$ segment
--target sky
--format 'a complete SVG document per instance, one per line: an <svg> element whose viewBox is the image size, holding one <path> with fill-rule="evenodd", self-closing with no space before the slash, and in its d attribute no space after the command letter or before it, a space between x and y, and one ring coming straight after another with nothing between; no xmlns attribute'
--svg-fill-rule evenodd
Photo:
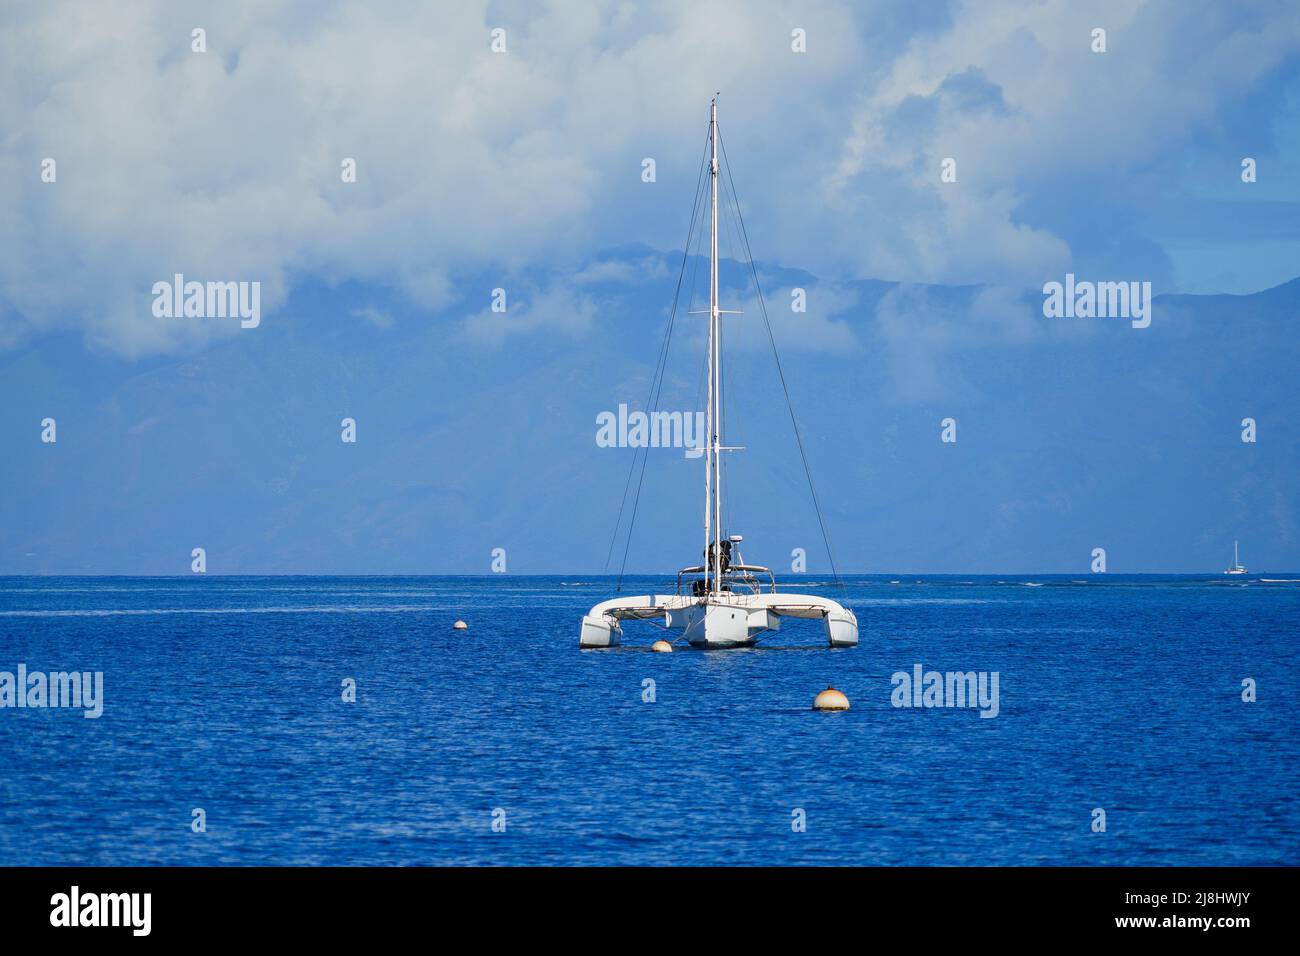
<svg viewBox="0 0 1300 956"><path fill-rule="evenodd" d="M506 547L512 572L602 571L632 452L594 444L596 414L645 403L681 260L712 95L799 419L842 570L1086 571L1092 548L1108 543L1116 571L1216 569L1238 536L1268 567L1299 568L1293 279L1300 275L1300 14L1293 2L985 2L973 3L253 3L15 4L0 10L0 415L7 454L0 463L0 572L188 572L191 547L208 543L213 571L487 571L492 548ZM812 571L827 567L817 530L751 291L729 265L724 292L747 309L728 333L741 400L757 409L734 500L775 567L806 546ZM699 475L657 453L629 566L670 572L697 559ZM1044 317L1041 288L1066 277L1151 284L1153 325ZM179 273L188 279L260 283L261 323L155 314L153 286ZM702 330L684 317L673 348L666 394L682 410L696 409ZM1270 412L1256 444L1239 441L1241 418ZM939 421L959 421L956 444L939 442ZM346 416L359 422L355 446L338 438ZM57 443L40 441L45 417L58 421ZM955 479L940 453L966 455ZM791 311L794 289L807 290L807 312Z"/></svg>

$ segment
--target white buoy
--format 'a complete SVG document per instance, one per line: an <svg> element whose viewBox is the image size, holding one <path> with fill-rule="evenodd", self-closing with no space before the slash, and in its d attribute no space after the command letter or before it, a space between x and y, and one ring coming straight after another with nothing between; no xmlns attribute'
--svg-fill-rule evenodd
<svg viewBox="0 0 1300 956"><path fill-rule="evenodd" d="M826 689L818 694L813 705L813 709L831 711L848 710L850 705L848 699L843 693L828 685Z"/></svg>
<svg viewBox="0 0 1300 956"><path fill-rule="evenodd" d="M665 640L657 640L652 646L651 650L655 652L672 652L673 649L671 644Z"/></svg>
<svg viewBox="0 0 1300 956"><path fill-rule="evenodd" d="M458 620L454 623L453 628L457 630L464 630L468 629L467 623L462 620Z"/></svg>

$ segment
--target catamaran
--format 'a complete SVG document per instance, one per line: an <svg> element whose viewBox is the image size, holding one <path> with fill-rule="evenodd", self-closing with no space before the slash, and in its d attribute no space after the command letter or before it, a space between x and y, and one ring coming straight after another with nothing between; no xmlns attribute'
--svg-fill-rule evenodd
<svg viewBox="0 0 1300 956"><path fill-rule="evenodd" d="M778 631L784 618L821 619L830 647L851 647L858 643L858 621L852 611L827 597L779 592L770 568L746 563L739 551L743 536L724 533L721 453L738 449L722 444L721 315L729 311L719 308L718 197L720 167L716 96L711 103L708 142L710 204L710 249L707 368L708 385L706 415L704 542L702 562L679 571L674 593L616 597L596 605L582 620L580 638L581 648L609 648L622 644L621 622L628 620L656 621L696 648L735 648L753 645L762 634Z"/></svg>
<svg viewBox="0 0 1300 956"><path fill-rule="evenodd" d="M1238 556L1238 543L1234 539L1234 560L1232 566L1224 571L1225 574L1232 575L1243 575L1247 573L1247 569L1240 563Z"/></svg>

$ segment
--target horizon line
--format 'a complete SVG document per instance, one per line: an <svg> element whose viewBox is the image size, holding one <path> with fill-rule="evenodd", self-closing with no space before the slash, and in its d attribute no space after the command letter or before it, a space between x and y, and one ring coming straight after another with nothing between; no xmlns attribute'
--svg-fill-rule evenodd
<svg viewBox="0 0 1300 956"><path fill-rule="evenodd" d="M151 578L258 577L449 577L528 578L572 576L617 579L621 577L675 577L677 572L629 572L622 575L606 572L560 571L515 572L447 571L258 571L196 572L64 571L18 572L0 571L0 577L128 577ZM876 577L925 575L930 577L989 576L1032 577L1030 576L1101 578L1107 577L1212 575L1221 577L1227 574L1222 570L1102 571L937 571L903 570L899 571L861 571L839 572L838 577ZM825 573L791 572L782 576L793 579L825 578L834 581L837 575L829 571ZM1243 577L1257 577L1263 574L1291 574L1300 576L1300 571L1269 570L1244 573Z"/></svg>

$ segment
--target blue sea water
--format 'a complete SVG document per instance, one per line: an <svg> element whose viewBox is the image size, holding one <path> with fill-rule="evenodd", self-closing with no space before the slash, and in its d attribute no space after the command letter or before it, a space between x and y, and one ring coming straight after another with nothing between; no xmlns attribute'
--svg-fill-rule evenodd
<svg viewBox="0 0 1300 956"><path fill-rule="evenodd" d="M624 649L579 651L579 617L614 591L610 578L498 577L372 577L0 578L0 671L103 671L104 711L98 720L60 709L0 709L0 864L1296 864L1300 849L1300 763L1297 759L1300 584L1183 576L877 576L789 582L788 588L840 597L857 611L863 633L859 648L827 650L817 622L794 622L754 650L649 652L654 626L628 624ZM892 707L892 673L924 669L999 672L999 716L987 720L975 710ZM813 696L832 683L853 702L845 714L811 711ZM627 594L665 589L662 577L626 581ZM1256 680L1258 701L1242 702L1243 679ZM1106 810L1106 832L1092 833L1093 808ZM356 679L357 702L342 701L343 679ZM207 832L191 831L193 809L205 810ZM796 807L806 814L806 833L791 829ZM504 812L505 832L492 830L496 809Z"/></svg>

